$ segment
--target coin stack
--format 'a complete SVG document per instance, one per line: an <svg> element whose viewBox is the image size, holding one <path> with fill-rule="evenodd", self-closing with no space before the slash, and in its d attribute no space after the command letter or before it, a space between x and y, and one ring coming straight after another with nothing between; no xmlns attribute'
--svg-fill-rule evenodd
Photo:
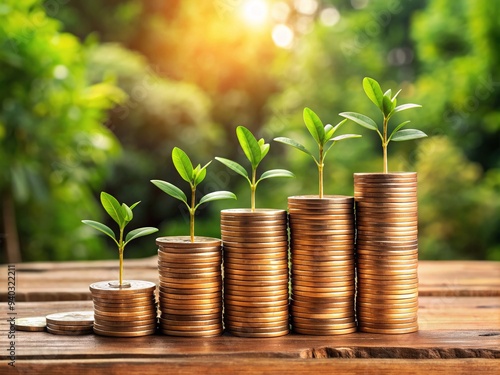
<svg viewBox="0 0 500 375"><path fill-rule="evenodd" d="M285 210L269 209L258 209L254 211L247 209L230 209L221 211L221 228L224 256L224 320L226 330L235 336L246 337L275 337L289 334L289 323L288 248L287 215Z"/></svg>
<svg viewBox="0 0 500 375"><path fill-rule="evenodd" d="M417 314L418 310L418 248L417 173L362 174L354 174L357 233L357 314L359 329L364 332L389 334L410 333L418 330Z"/></svg>
<svg viewBox="0 0 500 375"><path fill-rule="evenodd" d="M191 242L190 237L182 236L175 237L162 237L157 239L155 243L159 246L158 255L159 283L160 323L160 331L165 334L175 336L208 337L221 335L223 331L222 314L222 259L221 240L207 237L195 237L195 242Z"/></svg>
<svg viewBox="0 0 500 375"><path fill-rule="evenodd" d="M355 292L354 212L354 198L346 196L326 196L321 199L317 196L296 196L288 198L291 246L292 299L291 304L292 328L296 333L315 335L330 335L351 333L357 331L354 306Z"/></svg>
<svg viewBox="0 0 500 375"><path fill-rule="evenodd" d="M93 333L94 311L78 311L74 312L55 313L46 316L46 328L49 333L60 335L81 335Z"/></svg>
<svg viewBox="0 0 500 375"><path fill-rule="evenodd" d="M136 280L131 280L118 287L116 281L106 281L95 283L90 285L90 290L92 295L94 307L94 333L104 336L131 337L150 335L156 332L157 324L157 308L155 294L156 285L152 282Z"/></svg>

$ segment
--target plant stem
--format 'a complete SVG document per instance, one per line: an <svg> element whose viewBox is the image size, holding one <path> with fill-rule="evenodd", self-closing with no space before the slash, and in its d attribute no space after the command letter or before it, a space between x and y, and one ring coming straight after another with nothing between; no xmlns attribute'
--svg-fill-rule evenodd
<svg viewBox="0 0 500 375"><path fill-rule="evenodd" d="M191 202L190 217L190 237L192 244L194 241L194 222L195 210L196 192L196 188L193 184L192 188Z"/></svg>
<svg viewBox="0 0 500 375"><path fill-rule="evenodd" d="M382 143L383 151L383 173L388 173L388 165L387 148L388 144L387 140L388 120L386 116L384 116L383 127L383 139Z"/></svg>
<svg viewBox="0 0 500 375"><path fill-rule="evenodd" d="M320 146L319 149L319 161L318 165L319 179L319 197L320 199L323 198L324 193L323 192L323 175L324 165L323 158L324 160L323 153L324 151L322 146Z"/></svg>
<svg viewBox="0 0 500 375"><path fill-rule="evenodd" d="M123 238L123 234L124 228L120 228L119 250L119 285L122 286L123 282L123 257L124 249Z"/></svg>
<svg viewBox="0 0 500 375"><path fill-rule="evenodd" d="M256 169L252 169L252 173L251 192L251 211L253 212L255 211L256 203L255 205L256 195L256 182L255 184L256 178Z"/></svg>

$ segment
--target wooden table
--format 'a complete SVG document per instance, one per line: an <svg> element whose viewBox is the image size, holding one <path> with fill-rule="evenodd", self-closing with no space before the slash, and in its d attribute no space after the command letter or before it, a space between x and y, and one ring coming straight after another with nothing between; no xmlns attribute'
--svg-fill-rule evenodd
<svg viewBox="0 0 500 375"><path fill-rule="evenodd" d="M460 261L433 262L421 261L419 265L420 286L419 291L419 332L405 335L387 335L359 333L339 336L309 336L293 334L278 338L240 338L227 334L214 338L184 338L155 335L137 338L113 338L94 335L78 336L58 336L43 332L15 332L15 367L8 366L9 358L7 284L7 265L0 266L2 285L0 293L1 309L0 373L51 374L149 374L204 373L215 374L348 373L403 374L407 373L500 374L500 262ZM16 299L15 312L17 317L38 316L56 312L84 310L93 310L88 287L92 282L117 278L116 261L97 261L93 262L27 263L15 265L16 277ZM125 261L125 278L157 282L156 257Z"/></svg>

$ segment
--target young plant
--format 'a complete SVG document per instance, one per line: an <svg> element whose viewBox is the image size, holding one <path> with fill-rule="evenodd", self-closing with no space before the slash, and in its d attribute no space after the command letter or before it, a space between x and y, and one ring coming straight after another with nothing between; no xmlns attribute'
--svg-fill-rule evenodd
<svg viewBox="0 0 500 375"><path fill-rule="evenodd" d="M427 137L425 133L416 129L401 129L411 121L405 121L396 126L389 136L388 122L394 114L408 109L421 107L421 105L409 103L397 106L397 97L401 90L391 97L392 93L390 89L383 93L379 83L375 80L366 76L363 80L363 88L365 93L368 97L378 108L382 114L383 118L382 129L382 134L378 126L374 120L364 115L353 112L346 112L340 113L340 116L345 117L366 128L376 131L380 138L382 143L383 155L383 172L388 174L388 166L387 149L390 141L403 141Z"/></svg>
<svg viewBox="0 0 500 375"><path fill-rule="evenodd" d="M353 134L346 134L335 137L333 136L337 129L344 124L348 120L343 120L335 126L328 124L324 126L318 115L310 109L306 107L303 112L303 117L306 127L318 146L318 155L317 157L303 145L296 141L286 137L278 137L273 140L288 145L289 145L307 154L312 157L318 168L319 180L319 197L323 199L324 193L323 180L324 162L328 152L336 142L344 139L361 137L361 135Z"/></svg>
<svg viewBox="0 0 500 375"><path fill-rule="evenodd" d="M189 202L183 191L174 185L168 182L160 180L151 180L152 183L167 194L181 201L187 206L190 216L190 238L193 243L195 239L194 230L195 223L194 219L197 208L203 204L212 201L226 199L236 199L236 197L232 192L226 191L218 191L210 193L202 197L197 205L196 202L196 187L206 178L206 168L210 165L211 161L202 167L199 163L195 168L190 159L186 153L179 148L175 147L172 151L172 157L173 163L177 171L182 178L189 183L191 190L191 198Z"/></svg>
<svg viewBox="0 0 500 375"><path fill-rule="evenodd" d="M101 203L104 209L119 226L119 233L118 240L112 229L102 223L90 220L82 220L83 223L106 234L111 237L118 247L119 255L119 283L117 286L121 287L129 285L129 284L123 282L123 253L126 245L134 239L154 233L158 231L158 229L153 227L143 227L131 231L124 237L124 230L126 226L133 218L133 213L132 211L141 201L135 203L129 207L124 203L120 204L113 196L105 192L101 192L100 197Z"/></svg>
<svg viewBox="0 0 500 375"><path fill-rule="evenodd" d="M251 193L251 210L255 212L256 190L258 185L262 180L275 177L294 177L293 173L287 170L281 169L275 169L264 172L257 180L257 168L270 149L270 145L266 143L262 137L258 142L251 132L246 128L242 126L238 126L236 130L237 138L242 149L247 158L250 162L251 166L251 176L249 176L247 170L239 164L231 160L217 156L215 159L225 165L232 170L245 178L249 182Z"/></svg>

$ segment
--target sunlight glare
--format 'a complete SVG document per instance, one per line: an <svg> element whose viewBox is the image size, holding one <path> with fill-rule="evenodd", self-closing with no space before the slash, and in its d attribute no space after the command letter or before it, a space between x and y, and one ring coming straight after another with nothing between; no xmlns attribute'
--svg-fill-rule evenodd
<svg viewBox="0 0 500 375"><path fill-rule="evenodd" d="M262 24L266 22L268 15L269 10L267 2L263 0L248 0L243 3L242 9L242 17L248 24L257 26Z"/></svg>
<svg viewBox="0 0 500 375"><path fill-rule="evenodd" d="M287 26L283 24L278 24L273 28L272 37L275 44L279 47L287 49L292 47L293 42L294 38L294 34L292 30Z"/></svg>

